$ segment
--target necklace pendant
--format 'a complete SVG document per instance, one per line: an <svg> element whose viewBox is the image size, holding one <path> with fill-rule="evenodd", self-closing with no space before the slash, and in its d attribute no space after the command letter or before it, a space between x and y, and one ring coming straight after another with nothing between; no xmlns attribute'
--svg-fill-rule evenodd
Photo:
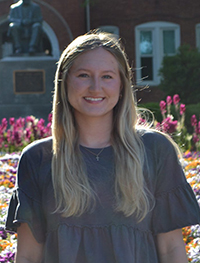
<svg viewBox="0 0 200 263"><path fill-rule="evenodd" d="M99 159L99 156L96 156L96 160L99 161L100 157Z"/></svg>

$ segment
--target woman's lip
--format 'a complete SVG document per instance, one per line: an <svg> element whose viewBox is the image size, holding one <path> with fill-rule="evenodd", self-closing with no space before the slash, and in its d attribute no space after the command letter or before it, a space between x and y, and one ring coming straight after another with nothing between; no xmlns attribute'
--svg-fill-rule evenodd
<svg viewBox="0 0 200 263"><path fill-rule="evenodd" d="M86 101L97 102L101 101L105 98L99 97L84 97L84 98Z"/></svg>

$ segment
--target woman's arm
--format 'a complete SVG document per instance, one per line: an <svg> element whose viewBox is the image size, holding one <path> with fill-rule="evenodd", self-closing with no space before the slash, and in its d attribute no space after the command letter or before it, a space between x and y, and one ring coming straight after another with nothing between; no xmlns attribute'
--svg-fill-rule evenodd
<svg viewBox="0 0 200 263"><path fill-rule="evenodd" d="M18 234L17 243L17 251L15 261L15 263L40 263L42 262L43 250L43 244L37 242L32 233L27 223L22 223L18 229L17 234Z"/></svg>
<svg viewBox="0 0 200 263"><path fill-rule="evenodd" d="M157 246L159 257L160 263L188 263L187 255L186 254L185 245L183 241L182 230L178 229L176 230L165 233L162 233L157 235Z"/></svg>

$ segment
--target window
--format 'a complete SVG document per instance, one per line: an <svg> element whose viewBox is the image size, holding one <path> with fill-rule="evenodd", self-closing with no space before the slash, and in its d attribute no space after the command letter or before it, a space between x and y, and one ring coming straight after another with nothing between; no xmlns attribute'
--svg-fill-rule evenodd
<svg viewBox="0 0 200 263"><path fill-rule="evenodd" d="M158 74L164 56L170 56L175 55L177 49L180 45L180 29L179 25L167 22L151 22L139 25L135 28L136 49L136 79L138 85L143 85L147 84L152 85L158 85L160 81Z"/></svg>

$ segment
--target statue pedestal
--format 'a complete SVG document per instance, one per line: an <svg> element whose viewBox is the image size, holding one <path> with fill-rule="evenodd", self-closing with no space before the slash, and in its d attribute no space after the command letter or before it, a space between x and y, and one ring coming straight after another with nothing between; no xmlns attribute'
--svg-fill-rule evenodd
<svg viewBox="0 0 200 263"><path fill-rule="evenodd" d="M51 111L52 107L52 99L54 84L54 79L56 68L56 61L53 57L37 56L29 57L22 56L20 57L7 57L1 60L0 61L0 119L5 118L16 117L14 118L24 117L32 115L38 118L42 118L47 119L48 115Z"/></svg>

